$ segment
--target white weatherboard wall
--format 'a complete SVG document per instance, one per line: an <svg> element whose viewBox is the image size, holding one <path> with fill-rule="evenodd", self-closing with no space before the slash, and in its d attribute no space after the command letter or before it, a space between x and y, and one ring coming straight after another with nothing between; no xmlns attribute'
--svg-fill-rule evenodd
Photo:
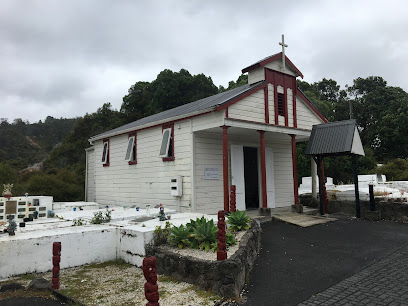
<svg viewBox="0 0 408 306"><path fill-rule="evenodd" d="M324 123L323 120L318 117L306 104L303 100L298 97L296 97L296 102L297 124L297 128L312 130L313 125L320 124Z"/></svg>
<svg viewBox="0 0 408 306"><path fill-rule="evenodd" d="M264 89L260 89L254 93L249 96L244 98L233 105L229 106L228 110L228 114L229 118L245 120L253 121L258 122L265 123L265 106Z"/></svg>
<svg viewBox="0 0 408 306"><path fill-rule="evenodd" d="M291 88L287 88L286 90L287 98L288 121L288 125L289 127L293 127L294 126L293 121L293 92Z"/></svg>
<svg viewBox="0 0 408 306"><path fill-rule="evenodd" d="M102 154L102 141L95 142L95 174L96 200L99 204L124 206L137 205L144 207L148 205L154 206L161 203L166 207L178 210L180 205L180 212L190 211L191 197L191 125L190 120L174 123L174 147L175 161L165 162L159 156L159 151L162 139L162 126L151 128L137 132L137 165L130 165L124 160L128 142L128 134L122 135L110 138L110 166L104 167L98 161ZM183 194L181 198L171 196L170 190L171 179L180 175L183 180Z"/></svg>
<svg viewBox="0 0 408 306"><path fill-rule="evenodd" d="M283 72L283 67L282 60L280 59L275 61L274 61L265 65L265 67L276 71L280 71ZM284 73L296 76L296 74L294 70L289 66L287 62L286 62L285 66L285 70Z"/></svg>
<svg viewBox="0 0 408 306"><path fill-rule="evenodd" d="M95 155L94 150L89 150L85 153L88 155L87 158L88 163L87 164L87 188L86 193L87 191L87 196L86 201L90 202L94 202L95 200Z"/></svg>
<svg viewBox="0 0 408 306"><path fill-rule="evenodd" d="M265 72L263 67L258 67L260 68L257 68L248 72L248 84L252 84L265 80Z"/></svg>
<svg viewBox="0 0 408 306"><path fill-rule="evenodd" d="M274 173L275 189L275 201L276 207L280 207L289 206L294 204L293 183L293 174L292 155L290 138L288 135L288 141L286 142L282 141L277 143L274 143L272 148L273 150Z"/></svg>
<svg viewBox="0 0 408 306"><path fill-rule="evenodd" d="M268 99L269 117L269 122L271 123L275 123L275 112L274 95L274 87L272 84L268 84Z"/></svg>
<svg viewBox="0 0 408 306"><path fill-rule="evenodd" d="M223 195L223 163L222 140L222 134L214 134L196 133L195 138L194 162L195 188L195 194L196 202L195 204L196 212L205 213L215 213L224 208ZM204 167L218 168L219 174L218 179L205 179L204 172Z"/></svg>

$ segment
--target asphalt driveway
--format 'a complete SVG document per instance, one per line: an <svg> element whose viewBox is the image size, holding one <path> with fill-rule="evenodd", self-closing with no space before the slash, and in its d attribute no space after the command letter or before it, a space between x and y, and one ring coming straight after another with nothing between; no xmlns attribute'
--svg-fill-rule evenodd
<svg viewBox="0 0 408 306"><path fill-rule="evenodd" d="M262 249L251 274L244 295L246 299L245 305L296 305L348 278L389 256L408 245L408 224L385 221L375 222L351 218L305 228L281 222L271 222L262 225ZM396 283L400 280L396 279Z"/></svg>

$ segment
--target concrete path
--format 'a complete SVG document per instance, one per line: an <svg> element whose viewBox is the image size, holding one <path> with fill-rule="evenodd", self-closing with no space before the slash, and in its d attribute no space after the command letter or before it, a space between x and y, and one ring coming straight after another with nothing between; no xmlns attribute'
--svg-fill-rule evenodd
<svg viewBox="0 0 408 306"><path fill-rule="evenodd" d="M260 215L258 210L247 211L247 214L253 218L257 219L262 223L272 221L270 220L280 221L296 225L302 227L307 227L334 221L338 219L331 217L318 215L318 209L311 209L307 207L304 207L304 212L300 213L292 212L291 207L284 207L282 208L276 208L271 210L271 216Z"/></svg>
<svg viewBox="0 0 408 306"><path fill-rule="evenodd" d="M408 224L383 221L377 222L361 220L354 219L342 219L337 221L305 228L281 222L272 222L263 224L262 249L255 266L250 276L249 283L244 292L245 305L296 305L300 303L306 305L329 304L333 300L336 305L349 304L365 305L366 301L369 305L387 305L392 302L399 304L408 305L407 293L408 283L408 268L403 259L408 251Z"/></svg>

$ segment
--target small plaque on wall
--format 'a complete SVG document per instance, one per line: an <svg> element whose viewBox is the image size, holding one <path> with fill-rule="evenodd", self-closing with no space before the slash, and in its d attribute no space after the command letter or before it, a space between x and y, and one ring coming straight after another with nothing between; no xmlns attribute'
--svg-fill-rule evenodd
<svg viewBox="0 0 408 306"><path fill-rule="evenodd" d="M217 167L205 167L204 170L204 179L209 180L219 180L219 168Z"/></svg>
<svg viewBox="0 0 408 306"><path fill-rule="evenodd" d="M17 201L7 201L6 204L6 209L5 213L8 214L16 214L17 210Z"/></svg>

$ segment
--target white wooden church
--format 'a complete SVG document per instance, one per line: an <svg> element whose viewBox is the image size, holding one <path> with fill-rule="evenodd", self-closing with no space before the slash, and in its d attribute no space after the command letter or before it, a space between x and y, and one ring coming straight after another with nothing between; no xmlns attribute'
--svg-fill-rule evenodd
<svg viewBox="0 0 408 306"><path fill-rule="evenodd" d="M290 206L298 203L298 192L296 154L296 142L309 140L313 125L328 122L325 118L297 87L295 78L304 76L284 53L284 47L283 52L270 56L242 69L242 73L248 73L248 84L237 88L153 115L90 138L91 147L87 149L86 200L105 205L117 205L124 206L137 205L142 208L148 205L152 207L161 203L166 207L183 212L215 213L220 209L229 210L230 185L236 185L237 209L242 210L264 207L272 208Z"/></svg>

